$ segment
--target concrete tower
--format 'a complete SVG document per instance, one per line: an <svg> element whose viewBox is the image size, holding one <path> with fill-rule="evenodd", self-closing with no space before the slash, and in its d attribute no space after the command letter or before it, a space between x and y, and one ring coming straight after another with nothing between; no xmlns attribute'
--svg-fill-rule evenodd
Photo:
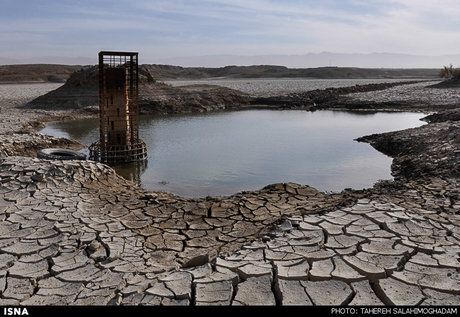
<svg viewBox="0 0 460 317"><path fill-rule="evenodd" d="M122 163L143 160L147 158L147 151L145 143L139 139L138 132L138 52L115 52L101 51L99 54L99 108L100 130L100 141L93 143L90 147L90 158L94 160L106 163Z"/></svg>

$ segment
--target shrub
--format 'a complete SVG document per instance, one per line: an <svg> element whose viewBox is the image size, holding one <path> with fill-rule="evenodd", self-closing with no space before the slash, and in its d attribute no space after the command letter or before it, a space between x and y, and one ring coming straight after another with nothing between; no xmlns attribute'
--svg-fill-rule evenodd
<svg viewBox="0 0 460 317"><path fill-rule="evenodd" d="M440 77L448 79L453 78L459 78L460 76L460 69L455 69L451 63L449 66L444 66L441 70L439 76L440 74Z"/></svg>

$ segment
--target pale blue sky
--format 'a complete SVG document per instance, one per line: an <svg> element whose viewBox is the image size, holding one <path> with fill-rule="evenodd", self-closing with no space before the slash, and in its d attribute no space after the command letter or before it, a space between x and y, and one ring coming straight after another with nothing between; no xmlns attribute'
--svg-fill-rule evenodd
<svg viewBox="0 0 460 317"><path fill-rule="evenodd" d="M46 0L0 0L0 57L21 58L41 56L95 57L100 50L116 50L139 51L145 62L153 62L158 59L180 56L193 56L226 54L235 55L300 54L315 53L325 51L341 53L362 53L383 52L426 55L460 54L460 0L323 0L319 1L303 0L207 0L203 1L189 0Z"/></svg>

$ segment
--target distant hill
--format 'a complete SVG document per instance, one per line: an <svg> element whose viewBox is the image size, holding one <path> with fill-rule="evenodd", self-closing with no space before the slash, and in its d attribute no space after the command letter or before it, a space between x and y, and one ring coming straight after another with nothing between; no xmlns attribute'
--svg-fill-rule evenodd
<svg viewBox="0 0 460 317"><path fill-rule="evenodd" d="M0 65L0 83L29 82L43 82L64 83L69 78L71 74L78 70L82 69L82 66L68 65L42 64L27 64L25 65Z"/></svg>
<svg viewBox="0 0 460 317"><path fill-rule="evenodd" d="M363 53L311 52L303 54L274 54L252 55L238 55L230 54L191 56L171 56L163 57L150 53L141 51L139 56L142 64L151 64L174 65L185 67L203 67L214 68L223 67L229 65L245 66L256 65L278 65L285 66L289 68L312 68L330 66L344 67L377 68L397 69L402 68L410 69L423 68L436 68L451 64L458 68L460 60L460 53L445 55L425 55L403 54L385 52ZM21 57L17 56L3 57L0 54L0 65L15 64L50 64L73 65L95 65L98 61L96 53L89 56L39 56Z"/></svg>
<svg viewBox="0 0 460 317"><path fill-rule="evenodd" d="M439 78L439 69L373 69L369 68L337 67L301 68L288 68L283 66L265 65L241 66L228 66L216 68L194 67L186 67L151 64L146 66L154 77L160 79L191 79L223 77L228 78L311 78L332 79L353 78L357 79L394 78Z"/></svg>
<svg viewBox="0 0 460 317"><path fill-rule="evenodd" d="M344 67L295 68L288 68L283 66L265 65L243 66L228 66L216 68L196 67L184 67L167 65L149 64L145 64L140 66L147 71L157 80L186 79L203 79L220 77L229 78L308 78L335 79L354 79L399 78L403 79L412 78L438 78L439 73L439 69L382 69ZM44 64L24 64L20 65L4 65L0 66L0 83L11 82L64 82L69 78L71 74L77 71L88 68L88 66Z"/></svg>

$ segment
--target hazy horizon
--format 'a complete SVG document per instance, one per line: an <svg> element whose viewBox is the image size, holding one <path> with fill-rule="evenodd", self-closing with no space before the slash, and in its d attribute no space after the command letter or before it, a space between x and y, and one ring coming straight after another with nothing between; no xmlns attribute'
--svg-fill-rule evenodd
<svg viewBox="0 0 460 317"><path fill-rule="evenodd" d="M301 55L256 55L252 56L230 55L188 56L183 56L167 58L149 58L149 56L143 56L140 51L140 64L152 64L169 65L185 67L214 67L237 66L268 65L284 66L290 68L346 67L369 68L433 68L438 69L445 65L453 64L453 61L460 60L460 55L426 56L421 56L401 54L380 53L362 54L344 54L325 52L317 54L312 53ZM50 64L73 65L94 65L98 63L97 55L92 57L37 56L23 59L7 58L0 56L0 65L29 64Z"/></svg>

